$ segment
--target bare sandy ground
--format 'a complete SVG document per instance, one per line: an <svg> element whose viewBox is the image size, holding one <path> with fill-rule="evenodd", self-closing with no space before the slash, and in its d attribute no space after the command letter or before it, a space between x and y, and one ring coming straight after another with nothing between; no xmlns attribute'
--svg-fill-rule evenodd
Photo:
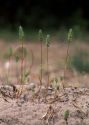
<svg viewBox="0 0 89 125"><path fill-rule="evenodd" d="M59 91L57 96L54 96L53 91L49 96L47 93L46 101L44 101L44 97L42 94L42 92L40 92L40 99L36 98L34 98L33 101L30 94L32 93L30 92L26 93L23 93L21 97L17 99L12 99L14 100L7 98L8 102L6 102L1 96L0 101L0 125L82 125L89 125L89 89L83 88L66 88L65 91ZM64 114L67 110L69 111L69 115L67 121L67 123L64 118ZM24 97L25 95L25 99Z"/></svg>

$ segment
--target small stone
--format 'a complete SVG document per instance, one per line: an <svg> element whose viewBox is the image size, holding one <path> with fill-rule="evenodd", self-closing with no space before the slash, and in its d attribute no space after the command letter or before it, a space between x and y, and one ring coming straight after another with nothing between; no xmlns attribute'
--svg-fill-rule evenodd
<svg viewBox="0 0 89 125"><path fill-rule="evenodd" d="M27 86L27 90L34 90L36 86L35 87L35 83L31 83Z"/></svg>
<svg viewBox="0 0 89 125"><path fill-rule="evenodd" d="M48 95L51 95L53 91L53 88L49 87L48 88Z"/></svg>

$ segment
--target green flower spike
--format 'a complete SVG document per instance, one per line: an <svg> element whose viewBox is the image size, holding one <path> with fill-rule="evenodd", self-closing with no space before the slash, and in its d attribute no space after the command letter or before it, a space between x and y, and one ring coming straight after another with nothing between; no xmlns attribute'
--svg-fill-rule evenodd
<svg viewBox="0 0 89 125"><path fill-rule="evenodd" d="M72 29L73 28L69 29L68 36L68 42L71 42L72 41L73 33Z"/></svg>
<svg viewBox="0 0 89 125"><path fill-rule="evenodd" d="M43 33L41 29L39 31L39 40L42 41L43 41Z"/></svg>
<svg viewBox="0 0 89 125"><path fill-rule="evenodd" d="M23 40L24 36L24 32L22 26L19 26L19 40Z"/></svg>

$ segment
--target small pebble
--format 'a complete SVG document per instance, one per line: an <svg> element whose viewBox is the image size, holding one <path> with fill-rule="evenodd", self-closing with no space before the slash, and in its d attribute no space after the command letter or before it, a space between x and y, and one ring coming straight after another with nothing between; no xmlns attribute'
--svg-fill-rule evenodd
<svg viewBox="0 0 89 125"><path fill-rule="evenodd" d="M35 83L31 83L27 86L27 90L34 90L36 86L35 87Z"/></svg>

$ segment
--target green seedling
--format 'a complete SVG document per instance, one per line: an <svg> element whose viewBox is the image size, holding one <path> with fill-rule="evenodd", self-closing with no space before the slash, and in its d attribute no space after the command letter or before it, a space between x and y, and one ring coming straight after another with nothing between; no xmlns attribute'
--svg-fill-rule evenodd
<svg viewBox="0 0 89 125"><path fill-rule="evenodd" d="M68 64L70 53L70 44L72 41L73 33L72 29L69 29L68 35L67 38L67 46L68 44L67 49L65 62L64 73L64 80L65 78L66 72ZM63 89L64 87L64 82L63 84Z"/></svg>
<svg viewBox="0 0 89 125"><path fill-rule="evenodd" d="M52 86L54 90L59 90L59 82L57 78L55 77L52 81Z"/></svg>
<svg viewBox="0 0 89 125"><path fill-rule="evenodd" d="M51 86L54 91L54 97L56 100L56 97L58 97L60 87L58 78L56 76L52 81Z"/></svg>
<svg viewBox="0 0 89 125"><path fill-rule="evenodd" d="M68 121L69 115L69 110L66 110L64 113L64 120L65 120L67 125L68 125Z"/></svg>
<svg viewBox="0 0 89 125"><path fill-rule="evenodd" d="M41 69L40 76L40 83L42 86L42 74L43 64L42 66L43 61L42 57L43 53L42 55L43 44L42 46L43 38L43 34L41 28L39 31L39 40L41 44L41 53L40 51L41 55L40 54L41 58L41 62L40 63L41 67L40 71Z"/></svg>
<svg viewBox="0 0 89 125"><path fill-rule="evenodd" d="M46 37L46 41L47 53L47 70L48 78L47 83L48 81L48 87L49 85L49 53L50 41L50 36L49 33Z"/></svg>

